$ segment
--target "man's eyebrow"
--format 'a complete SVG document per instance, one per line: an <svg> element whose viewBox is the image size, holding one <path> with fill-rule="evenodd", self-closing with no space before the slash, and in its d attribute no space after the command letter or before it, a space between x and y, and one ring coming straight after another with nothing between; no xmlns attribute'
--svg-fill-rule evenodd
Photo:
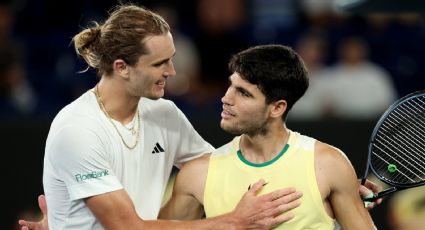
<svg viewBox="0 0 425 230"><path fill-rule="evenodd" d="M246 94L250 97L253 97L253 94L247 89L241 86L232 86L238 91ZM228 79L229 84L232 85L233 83L231 76L229 76Z"/></svg>
<svg viewBox="0 0 425 230"><path fill-rule="evenodd" d="M254 97L253 96L252 92L251 94L250 91L245 88L240 86L236 86L235 88L239 91L245 94L250 97Z"/></svg>
<svg viewBox="0 0 425 230"><path fill-rule="evenodd" d="M151 64L154 65L161 64L166 62L174 57L176 53L174 53L171 57L162 59L154 62Z"/></svg>

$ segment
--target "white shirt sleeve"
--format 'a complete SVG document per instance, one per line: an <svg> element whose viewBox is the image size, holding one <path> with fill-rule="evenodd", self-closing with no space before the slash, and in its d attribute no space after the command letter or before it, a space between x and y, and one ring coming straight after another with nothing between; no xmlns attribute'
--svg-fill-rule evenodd
<svg viewBox="0 0 425 230"><path fill-rule="evenodd" d="M58 131L46 145L45 170L50 170L50 175L54 175L57 179L63 181L69 194L71 200L79 199L114 191L123 188L110 166L108 159L107 153L99 135L102 135L88 128L76 125L71 125L65 127Z"/></svg>
<svg viewBox="0 0 425 230"><path fill-rule="evenodd" d="M177 130L177 132L174 132L173 137L171 137L176 148L175 165L179 167L185 162L189 161L202 155L206 153L210 153L214 151L214 147L203 139L198 133L183 113L175 104L171 102L173 106L173 119L169 119L173 122L169 125L176 128L169 130Z"/></svg>

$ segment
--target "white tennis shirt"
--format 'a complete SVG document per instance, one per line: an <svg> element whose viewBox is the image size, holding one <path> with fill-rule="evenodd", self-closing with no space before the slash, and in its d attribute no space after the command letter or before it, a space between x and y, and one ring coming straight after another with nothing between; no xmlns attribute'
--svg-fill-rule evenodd
<svg viewBox="0 0 425 230"><path fill-rule="evenodd" d="M141 99L138 107L140 114L140 134L137 146L132 150L125 147L117 131L100 108L93 91L88 91L79 98L61 110L52 123L46 143L44 163L43 184L49 210L48 215L50 229L103 229L90 210L85 204L83 198L97 195L117 190L124 188L132 200L140 217L146 220L157 218L165 188L173 165L178 165L197 157L204 153L211 152L215 149L202 138L194 129L183 113L171 101L162 99L157 100ZM132 145L135 140L135 135L118 122L114 121L116 126L127 144ZM130 126L138 122L133 121Z"/></svg>

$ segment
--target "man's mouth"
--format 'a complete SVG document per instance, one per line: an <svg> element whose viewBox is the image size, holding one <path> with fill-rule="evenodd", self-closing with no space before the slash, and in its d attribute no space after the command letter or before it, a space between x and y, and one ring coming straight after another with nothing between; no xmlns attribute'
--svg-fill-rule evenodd
<svg viewBox="0 0 425 230"><path fill-rule="evenodd" d="M160 80L155 83L155 84L159 86L164 86L166 81L164 80Z"/></svg>
<svg viewBox="0 0 425 230"><path fill-rule="evenodd" d="M224 119L228 119L235 116L234 113L233 113L230 111L224 108L223 109L223 110L221 114L221 117Z"/></svg>

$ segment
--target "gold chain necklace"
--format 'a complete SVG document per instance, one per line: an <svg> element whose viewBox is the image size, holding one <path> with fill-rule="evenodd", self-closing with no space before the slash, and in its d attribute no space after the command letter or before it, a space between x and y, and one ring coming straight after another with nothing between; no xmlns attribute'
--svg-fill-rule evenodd
<svg viewBox="0 0 425 230"><path fill-rule="evenodd" d="M131 132L132 135L135 135L136 133L136 120L135 118L132 125L133 126L129 128L125 125L121 124L124 128Z"/></svg>
<svg viewBox="0 0 425 230"><path fill-rule="evenodd" d="M136 135L136 139L134 144L130 146L130 145L126 143L122 135L119 131L108 112L107 112L105 107L101 100L100 96L98 92L98 85L96 85L94 91L93 91L96 97L97 101L101 108L101 109L107 117L117 132L121 139L123 143L127 148L131 150L135 148L137 146L139 138L140 130L140 116L138 108L137 111L137 128L138 129L134 130L136 126L135 123L131 129L130 129L124 126L126 128L131 131L132 131L133 136L135 131Z"/></svg>

